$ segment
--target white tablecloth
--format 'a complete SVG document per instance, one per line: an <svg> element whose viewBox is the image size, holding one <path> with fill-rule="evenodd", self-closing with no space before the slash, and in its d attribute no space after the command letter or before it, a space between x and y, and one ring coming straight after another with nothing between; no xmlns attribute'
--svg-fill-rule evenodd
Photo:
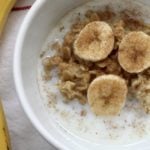
<svg viewBox="0 0 150 150"><path fill-rule="evenodd" d="M44 140L34 128L29 121L23 111L18 99L15 89L13 79L13 75L12 71L14 48L16 40L17 35L21 24L28 10L25 10L21 11L14 11L10 14L4 30L0 40L0 96L2 97L5 111L9 128L12 146L12 150L56 150ZM19 0L17 4L15 5L20 6L31 5L34 1L35 0Z"/></svg>

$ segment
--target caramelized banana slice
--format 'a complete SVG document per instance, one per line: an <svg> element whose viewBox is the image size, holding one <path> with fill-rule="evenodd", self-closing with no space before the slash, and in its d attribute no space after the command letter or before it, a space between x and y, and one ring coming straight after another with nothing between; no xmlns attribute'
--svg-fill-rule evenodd
<svg viewBox="0 0 150 150"><path fill-rule="evenodd" d="M113 50L114 44L114 37L113 32L111 28L107 23L99 21L95 21L88 24L83 29L78 36L75 42L74 43L74 53L80 58L85 60L94 62L105 59L111 52Z"/></svg>
<svg viewBox="0 0 150 150"><path fill-rule="evenodd" d="M99 77L98 77L91 83L89 87L87 96L88 98L88 102L90 106L92 111L97 115L101 115L106 116L111 115L115 115L119 114L125 103L126 98L127 94L127 86L124 79L120 78L119 76L111 75L104 75Z"/></svg>
<svg viewBox="0 0 150 150"><path fill-rule="evenodd" d="M132 32L126 35L123 39L119 47L118 58L119 62L123 69L130 73L137 73L141 72L149 67L150 67L150 37L146 34L143 32L140 31L136 32Z"/></svg>

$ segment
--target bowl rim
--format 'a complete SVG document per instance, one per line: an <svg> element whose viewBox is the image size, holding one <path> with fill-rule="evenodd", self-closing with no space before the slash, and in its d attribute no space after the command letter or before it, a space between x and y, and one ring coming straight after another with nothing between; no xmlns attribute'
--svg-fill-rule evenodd
<svg viewBox="0 0 150 150"><path fill-rule="evenodd" d="M40 122L39 120L33 111L27 100L27 99L23 85L23 81L21 73L21 54L23 46L24 38L25 40L26 33L30 24L30 23L43 4L47 1L45 0L36 0L33 5L32 7L27 14L19 30L19 33L17 37L17 41L16 41L14 54L13 59L13 74L15 86L16 91L19 98L19 102L20 102L23 109L28 118L37 131L45 138L47 142L51 144L56 148L62 150L70 150L68 147L68 146L61 142L58 142L60 141L52 136L54 135L49 134ZM142 3L141 1L140 3Z"/></svg>
<svg viewBox="0 0 150 150"><path fill-rule="evenodd" d="M21 74L21 55L23 43L25 36L26 32L28 29L29 25L32 20L32 19L38 11L39 9L46 0L36 0L31 8L25 17L25 18L19 30L19 31L16 42L15 47L13 59L13 75L15 86L16 91L20 102L23 109L28 118L32 124L40 134L41 135L46 139L46 141L56 148L63 150L70 150L66 145L60 142L56 139L50 134L48 134L46 130L40 122L32 110L27 100L27 98L24 91L23 82Z"/></svg>

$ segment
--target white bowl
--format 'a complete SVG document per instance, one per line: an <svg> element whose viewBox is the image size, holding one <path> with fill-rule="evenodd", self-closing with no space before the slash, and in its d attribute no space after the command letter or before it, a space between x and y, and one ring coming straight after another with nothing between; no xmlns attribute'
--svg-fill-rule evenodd
<svg viewBox="0 0 150 150"><path fill-rule="evenodd" d="M36 128L46 140L56 146L57 148L65 150L125 150L139 150L150 149L149 139L144 140L139 142L135 144L127 145L110 145L109 143L105 145L101 144L96 144L85 141L78 137L72 135L68 132L57 125L53 119L49 116L46 110L39 92L37 81L37 66L41 48L47 37L49 32L66 13L72 9L90 0L37 0L29 12L24 21L20 31L16 45L16 48L14 58L14 77L17 91L20 98L21 103L27 115L33 124ZM144 2L150 5L148 0L142 1L140 2Z"/></svg>

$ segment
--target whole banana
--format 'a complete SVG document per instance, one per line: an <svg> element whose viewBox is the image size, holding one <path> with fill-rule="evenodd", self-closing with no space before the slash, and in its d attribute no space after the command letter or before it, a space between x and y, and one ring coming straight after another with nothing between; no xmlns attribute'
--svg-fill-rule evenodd
<svg viewBox="0 0 150 150"><path fill-rule="evenodd" d="M3 110L1 102L0 103L0 150L10 150L10 144L8 132L6 123Z"/></svg>
<svg viewBox="0 0 150 150"><path fill-rule="evenodd" d="M3 110L1 102L0 103L0 150L10 150L11 146L10 148L10 142L9 138L8 131L5 119ZM3 28L6 21L7 17L9 13L16 1L17 0L0 0L0 35L1 33Z"/></svg>
<svg viewBox="0 0 150 150"><path fill-rule="evenodd" d="M1 34L3 27L6 21L7 17L9 13L16 1L17 0L0 0L0 34Z"/></svg>

